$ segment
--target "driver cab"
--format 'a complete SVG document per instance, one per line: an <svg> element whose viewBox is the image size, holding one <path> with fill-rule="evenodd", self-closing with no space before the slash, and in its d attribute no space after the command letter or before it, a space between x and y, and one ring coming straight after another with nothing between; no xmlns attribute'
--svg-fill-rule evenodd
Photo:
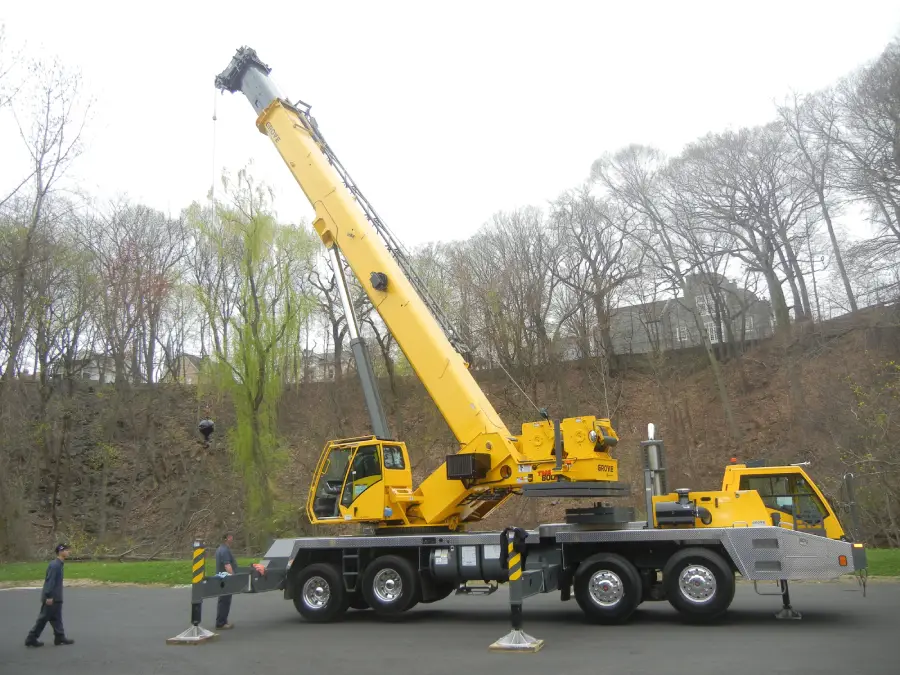
<svg viewBox="0 0 900 675"><path fill-rule="evenodd" d="M333 520L356 521L378 521L384 518L388 489L392 487L408 487L411 483L411 473L405 449L401 444L382 441L373 437L330 443L323 452L316 470L316 480L311 497L312 504L308 507L311 522Z"/></svg>
<svg viewBox="0 0 900 675"><path fill-rule="evenodd" d="M761 467L734 464L726 468L726 476L723 482L723 489L751 490L756 491L771 514L778 514L782 526L812 534L838 539L844 534L838 519L819 489L799 466Z"/></svg>

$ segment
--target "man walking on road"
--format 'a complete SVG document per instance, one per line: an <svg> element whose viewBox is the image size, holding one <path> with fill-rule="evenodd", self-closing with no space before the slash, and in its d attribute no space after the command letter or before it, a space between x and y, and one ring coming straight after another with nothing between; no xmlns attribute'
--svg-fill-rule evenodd
<svg viewBox="0 0 900 675"><path fill-rule="evenodd" d="M217 548L215 556L216 562L216 574L226 572L233 575L237 569L236 561L230 548L233 542L233 537L231 533L226 533L220 546ZM228 629L233 628L233 624L228 622L228 616L230 609L232 597L231 595L218 596L216 624L216 629Z"/></svg>
<svg viewBox="0 0 900 675"><path fill-rule="evenodd" d="M38 640L47 623L51 624L54 634L54 645L69 645L75 642L66 637L62 621L63 585L64 574L63 569L65 560L69 554L69 545L60 543L56 548L57 557L49 563L46 573L41 595L41 609L36 623L26 638L25 645L29 647L41 647L44 643Z"/></svg>

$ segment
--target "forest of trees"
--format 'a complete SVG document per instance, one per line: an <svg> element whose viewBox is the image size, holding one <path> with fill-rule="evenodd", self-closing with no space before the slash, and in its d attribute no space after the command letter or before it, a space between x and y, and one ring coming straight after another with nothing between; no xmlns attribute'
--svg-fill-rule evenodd
<svg viewBox="0 0 900 675"><path fill-rule="evenodd" d="M770 302L775 341L786 346L808 325L900 297L900 42L894 42L876 59L820 91L787 96L763 126L707 133L670 158L652 147L633 145L600 156L585 172L585 181L548 203L499 213L466 241L433 243L410 252L419 275L475 353L474 369L504 368L529 392L538 369L559 358L558 344L568 340L610 380L605 409L615 410L614 366L618 355L610 320L619 307L679 296L690 310L697 307L688 278L705 278L721 334L710 336L699 311L692 312L729 435L737 437L734 396L726 388L721 365L746 349L737 334L741 319L721 282L726 279ZM346 376L347 329L333 275L310 225L275 221L271 194L247 169L223 174L215 202L201 198L174 216L125 199L103 204L66 183L84 150L83 132L90 122L87 93L77 72L58 62L30 61L12 50L0 32L0 107L31 161L14 182L0 186L0 415L3 425L21 424L20 387L38 392L39 405L25 442L0 442L0 503L7 528L18 512L13 502L36 473L56 464L70 451L73 385L93 357L109 364L111 387L122 390L178 378L181 354L203 357L213 387L230 395L240 424L230 439L247 481L247 496L265 519L274 512L268 477L279 448L273 425L279 390L307 379L311 351L330 353L337 381ZM391 337L354 283L356 309L380 373L395 387L395 378L410 370ZM791 406L802 408L804 393L798 365L789 378ZM889 487L900 504L900 471L894 468Z"/></svg>

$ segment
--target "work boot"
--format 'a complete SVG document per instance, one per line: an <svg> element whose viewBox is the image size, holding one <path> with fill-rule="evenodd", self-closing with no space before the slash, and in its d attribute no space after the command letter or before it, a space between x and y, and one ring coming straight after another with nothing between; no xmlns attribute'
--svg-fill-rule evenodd
<svg viewBox="0 0 900 675"><path fill-rule="evenodd" d="M25 642L25 647L40 647L44 646L44 643L34 638L27 638Z"/></svg>
<svg viewBox="0 0 900 675"><path fill-rule="evenodd" d="M74 644L74 640L68 638L64 636L57 636L54 641L54 644L58 646L61 645L69 645Z"/></svg>

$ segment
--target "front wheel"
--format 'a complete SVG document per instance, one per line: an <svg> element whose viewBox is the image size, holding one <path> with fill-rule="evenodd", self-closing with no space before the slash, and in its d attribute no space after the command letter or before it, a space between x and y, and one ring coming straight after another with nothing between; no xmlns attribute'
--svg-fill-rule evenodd
<svg viewBox="0 0 900 675"><path fill-rule="evenodd" d="M327 623L337 619L348 609L349 597L344 587L340 572L335 565L327 563L314 563L300 571L295 582L293 600L295 607L304 619L316 623Z"/></svg>
<svg viewBox="0 0 900 675"><path fill-rule="evenodd" d="M709 622L723 616L733 600L736 588L734 572L723 557L714 551L700 547L683 550L673 555L666 564L663 570L663 581L666 597L672 606L688 619L697 622Z"/></svg>
<svg viewBox="0 0 900 675"><path fill-rule="evenodd" d="M378 615L393 616L409 610L418 603L421 597L421 587L416 569L407 559L392 555L386 555L378 558L368 565L363 576L362 592L369 605Z"/></svg>
<svg viewBox="0 0 900 675"><path fill-rule="evenodd" d="M574 576L574 594L578 604L586 616L593 622L603 624L616 624L626 622L633 613L641 600L643 587L639 572L632 563L619 554L598 554L585 559L578 567Z"/></svg>

